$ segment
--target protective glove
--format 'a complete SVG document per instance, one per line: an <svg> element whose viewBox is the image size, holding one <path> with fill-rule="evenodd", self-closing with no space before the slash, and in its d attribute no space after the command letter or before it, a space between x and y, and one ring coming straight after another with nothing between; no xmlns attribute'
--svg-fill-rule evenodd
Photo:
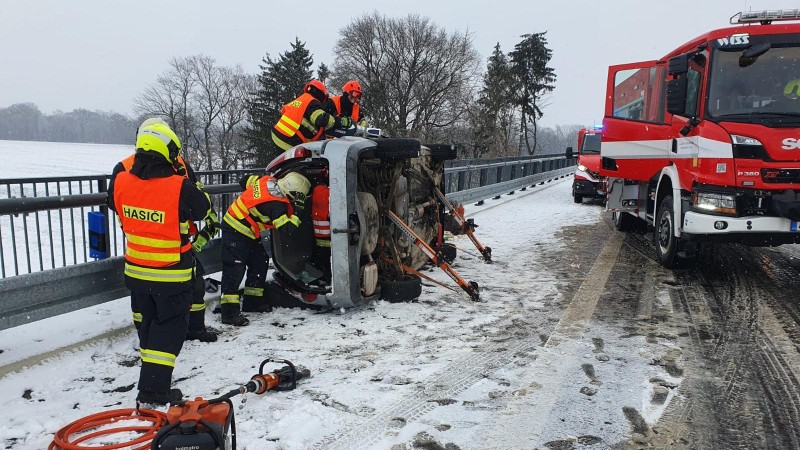
<svg viewBox="0 0 800 450"><path fill-rule="evenodd" d="M338 124L337 123L337 128L349 128L352 124L352 120L350 117L344 116L346 117L341 117L337 118Z"/></svg>
<svg viewBox="0 0 800 450"><path fill-rule="evenodd" d="M212 239L217 234L219 230L220 224L218 220L217 214L212 210L205 219L206 225L203 230L203 231L207 232L208 236Z"/></svg>
<svg viewBox="0 0 800 450"><path fill-rule="evenodd" d="M368 124L366 120L367 119L362 119L362 120L358 122L358 126L362 128L367 128Z"/></svg>
<svg viewBox="0 0 800 450"><path fill-rule="evenodd" d="M186 167L182 164L176 159L173 163L173 166L175 170L176 174L180 175L181 176L187 176L187 172Z"/></svg>
<svg viewBox="0 0 800 450"><path fill-rule="evenodd" d="M196 253L197 252L201 252L203 248L208 242L211 239L205 228L201 231L195 235L192 245Z"/></svg>

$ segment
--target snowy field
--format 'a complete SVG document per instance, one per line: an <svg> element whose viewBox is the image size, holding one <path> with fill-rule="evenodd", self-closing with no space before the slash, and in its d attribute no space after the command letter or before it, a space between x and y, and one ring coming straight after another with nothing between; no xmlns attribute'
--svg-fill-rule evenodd
<svg viewBox="0 0 800 450"><path fill-rule="evenodd" d="M366 449L411 448L402 445L428 435L433 442L467 448L493 448L484 438L487 432L504 437L506 448L535 448L553 439L591 434L610 444L625 440L630 432L620 412L625 405L646 409L648 378L668 375L650 363L651 345L641 339L639 354L625 355L625 370L616 375L620 385L607 386L603 405L613 416L613 427L588 415L565 421L543 406L541 421L520 433L504 409L535 411L539 404L555 408L587 401L580 391L581 363L595 360L589 348L579 342L553 349L543 345L535 329L559 318L565 299L555 286L560 270L545 258L564 248L557 236L562 225L599 224L600 206L573 204L570 195L570 177L476 207L469 206L467 212L479 224L478 237L493 249L495 264L482 263L466 236L453 239L461 250L454 266L465 279L480 283L482 302L474 303L457 293L426 282L419 302L394 304L383 301L335 314L281 308L267 315L250 314L251 326L237 329L220 324L217 316L208 312L207 323L223 332L218 343L187 342L179 357L173 383L187 395L210 398L248 381L264 358L284 358L311 370L312 378L299 382L297 390L235 399L239 449L297 449L320 448ZM1 332L0 366L6 368L0 381L0 441L13 450L46 448L56 430L77 418L104 410L133 407L138 375L137 338L128 322L130 313L125 299ZM87 344L70 347L32 366L20 368L23 359L91 338L102 336ZM426 273L450 286L452 282L438 270ZM645 412L649 420L656 420L660 411ZM559 361L567 361L569 374L559 368Z"/></svg>
<svg viewBox="0 0 800 450"><path fill-rule="evenodd" d="M110 174L115 164L133 152L134 145L117 145L74 143L64 143L0 140L0 178L25 178L82 175L97 175Z"/></svg>
<svg viewBox="0 0 800 450"><path fill-rule="evenodd" d="M98 208L80 208L6 216L0 216L0 277L39 271L89 261L86 226L87 213ZM132 153L134 145L119 145L10 141L0 140L0 179L39 178L74 176L109 175L115 164ZM74 182L0 185L0 198L12 198L79 194L98 192L97 181Z"/></svg>

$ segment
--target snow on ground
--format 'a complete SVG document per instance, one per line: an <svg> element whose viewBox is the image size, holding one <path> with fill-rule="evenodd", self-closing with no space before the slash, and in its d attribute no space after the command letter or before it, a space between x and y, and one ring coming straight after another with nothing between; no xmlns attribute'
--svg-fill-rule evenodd
<svg viewBox="0 0 800 450"><path fill-rule="evenodd" d="M115 164L133 152L133 145L118 145L98 144L0 140L0 178L23 178L80 175L110 174Z"/></svg>
<svg viewBox="0 0 800 450"><path fill-rule="evenodd" d="M567 350L579 372L582 359L594 359L584 343L577 341L563 347L543 348L537 330L559 320L565 302L556 285L558 267L550 267L547 256L564 248L557 236L561 226L598 223L601 207L571 203L569 177L466 210L480 226L476 233L483 244L491 246L496 264L483 264L465 235L453 239L460 250L455 266L463 278L480 283L482 301L474 304L461 294L427 283L418 302L394 304L381 301L335 314L281 308L264 315L250 314L251 325L238 329L220 324L216 315L207 313L208 324L223 331L217 343L186 342L174 372L174 385L190 396L213 397L247 381L264 358L284 358L310 369L313 377L299 382L297 390L235 399L239 449L386 448L420 439L420 433L435 434L431 439L463 448L490 448L483 435L487 429L502 430L505 405L522 402L534 409L541 396L562 380L553 380L552 369ZM0 376L0 441L9 449L42 449L48 445L55 430L80 417L101 411L133 406L138 376L137 338L128 323L130 312L125 298L92 308L0 332L0 367L15 367L13 362L95 336L104 336L91 343L71 348L31 367ZM617 391L608 388L606 406L616 425L604 426L595 415L570 409L571 420L563 422L558 414L546 418L546 434L516 437L527 447L539 447L553 436L579 436L590 431L608 443L620 442L629 433L619 405L640 403L651 368L643 341L641 355L611 355L625 360L623 372L633 373ZM560 394L558 405L585 402L575 388ZM425 273L451 286L450 280L438 270Z"/></svg>

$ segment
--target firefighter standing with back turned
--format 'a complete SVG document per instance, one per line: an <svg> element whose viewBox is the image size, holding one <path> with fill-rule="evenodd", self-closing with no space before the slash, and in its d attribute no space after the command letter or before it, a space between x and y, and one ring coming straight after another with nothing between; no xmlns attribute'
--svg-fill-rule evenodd
<svg viewBox="0 0 800 450"><path fill-rule="evenodd" d="M198 340L202 342L216 342L217 334L207 329L205 325L205 314L206 306L204 298L205 290L204 270L200 260L195 260L196 266L195 277L193 281L193 300L190 308L189 321L189 326L186 337L187 340ZM206 224L204 228L198 231L194 223L190 222L190 235L193 240L192 245L196 253L200 252L207 242L213 238L219 230L219 224L217 216L213 208L205 220ZM118 173L130 170L133 165L136 152L119 162L113 169L108 188L108 206L114 210L113 199L114 184ZM173 165L176 173L187 178L194 183L198 181L194 172L183 157L179 155ZM134 325L138 333L142 319L140 309L136 302L136 297L131 296L131 305ZM156 124L168 125L162 118L149 118L142 122L137 131L137 135L145 127Z"/></svg>
<svg viewBox="0 0 800 450"><path fill-rule="evenodd" d="M142 315L139 337L142 363L140 371L137 402L159 405L178 402L183 397L180 389L171 389L172 372L186 336L195 270L195 261L189 237L189 222L205 220L212 206L208 195L186 177L177 174L173 165L182 151L180 140L166 124L156 123L141 128L137 136L135 158L130 170L117 173L113 193L113 208L119 216L122 229L126 236L125 269L125 282Z"/></svg>
<svg viewBox="0 0 800 450"><path fill-rule="evenodd" d="M264 296L264 288L268 262L268 257L261 241L261 234L264 230L272 229L282 233L291 233L300 227L300 218L294 214L294 203L303 205L310 189L310 183L307 178L297 172L290 172L278 179L268 175L249 177L246 182L246 189L231 205L223 218L222 229L222 259L223 267L221 284L222 294L220 302L221 308L222 322L229 325L246 326L250 321L241 314L240 310L247 312L269 312L273 309ZM247 271L243 299L239 295L239 285Z"/></svg>

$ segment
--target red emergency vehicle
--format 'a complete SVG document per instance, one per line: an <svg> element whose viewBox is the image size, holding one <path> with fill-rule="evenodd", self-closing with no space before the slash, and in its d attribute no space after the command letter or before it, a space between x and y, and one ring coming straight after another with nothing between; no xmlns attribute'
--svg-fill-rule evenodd
<svg viewBox="0 0 800 450"><path fill-rule="evenodd" d="M663 267L673 267L680 257L693 257L698 243L710 241L734 242L756 245L775 245L800 242L800 54L800 22L800 10L740 12L731 17L731 27L711 31L692 40L658 60L618 65L609 67L601 153L602 163L600 174L609 177L607 208L612 211L616 227L626 232L644 221L653 231L656 255Z"/></svg>
<svg viewBox="0 0 800 450"><path fill-rule="evenodd" d="M574 176L572 191L573 198L575 203L582 203L584 198L597 199L605 200L605 177L601 177L599 173L601 161L600 151L601 137L601 130L596 128L592 129L583 128L578 131L578 151L577 166Z"/></svg>

